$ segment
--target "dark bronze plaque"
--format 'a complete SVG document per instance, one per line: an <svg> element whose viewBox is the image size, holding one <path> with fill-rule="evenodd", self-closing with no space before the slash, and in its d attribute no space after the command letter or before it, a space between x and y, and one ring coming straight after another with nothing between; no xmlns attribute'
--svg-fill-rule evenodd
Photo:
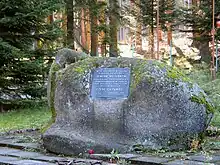
<svg viewBox="0 0 220 165"><path fill-rule="evenodd" d="M128 68L99 68L95 70L94 70L92 74L91 93L91 97L94 99L112 99L127 98L129 94L130 76L130 69Z"/></svg>

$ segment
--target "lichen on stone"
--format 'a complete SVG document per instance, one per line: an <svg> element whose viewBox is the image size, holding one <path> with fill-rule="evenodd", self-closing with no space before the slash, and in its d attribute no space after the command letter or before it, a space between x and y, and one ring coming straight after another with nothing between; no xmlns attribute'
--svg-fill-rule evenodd
<svg viewBox="0 0 220 165"><path fill-rule="evenodd" d="M51 111L52 115L51 119L48 123L41 131L44 132L51 126L51 124L55 122L56 116L56 112L54 104L55 97L56 81L56 76L57 72L62 68L54 61L51 66L49 73L48 80L48 85L47 89L48 101L49 110Z"/></svg>
<svg viewBox="0 0 220 165"><path fill-rule="evenodd" d="M57 53L55 61L52 64L49 72L48 83L47 91L48 99L49 110L51 111L52 115L51 121L49 122L47 127L48 127L53 123L55 122L56 116L56 111L54 105L55 97L56 83L57 79L61 79L62 77L62 73L59 71L63 71L61 70L66 69L65 66L66 64L70 65L69 64L83 60L87 58L87 56L81 53L81 54L70 49L65 48L60 50Z"/></svg>
<svg viewBox="0 0 220 165"><path fill-rule="evenodd" d="M60 68L60 66L55 62L53 62L51 66L51 68L49 74L49 78L48 87L49 105L50 110L52 113L52 121L55 121L56 115L56 113L54 105L55 90L56 86L56 73Z"/></svg>
<svg viewBox="0 0 220 165"><path fill-rule="evenodd" d="M139 83L144 79L145 79L151 84L154 78L153 77L149 72L150 69L148 67L149 60L137 60L136 66L135 64L131 69L131 76L132 74L131 79L132 77L130 88L131 91L136 88Z"/></svg>
<svg viewBox="0 0 220 165"><path fill-rule="evenodd" d="M203 104L206 108L207 115L208 114L212 113L212 115L215 111L215 107L208 101L207 102L206 96L202 93L201 92L198 96L194 95L189 99L193 102L195 102L199 104Z"/></svg>
<svg viewBox="0 0 220 165"><path fill-rule="evenodd" d="M52 75L53 83L50 84L54 87L51 93L56 91L55 96L55 106L57 114L55 124L52 125L44 135L46 145L48 150L55 152L65 152L69 148L68 152L76 154L83 152L92 147L88 143L88 137L94 141L93 147L103 148L104 151L111 150L116 146L123 151L128 149L131 145L139 143L149 149L167 148L172 150L187 147L189 147L188 142L197 135L206 129L207 114L203 105L198 105L188 100L193 94L197 94L202 90L195 86L189 87L189 83L184 81L186 77L175 68L170 67L163 63L152 60L146 60L126 58L89 57L83 60L68 65L64 68L58 69L56 65L50 68L54 70ZM96 99L91 97L90 89L92 82L93 71L99 68L130 68L130 92L128 98L108 100L109 99ZM70 141L59 141L65 137ZM54 148L54 143L59 143L58 147ZM101 146L107 142L109 145L106 150L106 145ZM128 144L125 146L118 146L118 144ZM79 144L83 151L77 149ZM53 101L54 97L51 96L50 100ZM172 83L177 81L178 85ZM198 102L206 103L204 100ZM48 89L52 90L52 86ZM53 140L49 140L52 136ZM121 128L125 129L122 132Z"/></svg>

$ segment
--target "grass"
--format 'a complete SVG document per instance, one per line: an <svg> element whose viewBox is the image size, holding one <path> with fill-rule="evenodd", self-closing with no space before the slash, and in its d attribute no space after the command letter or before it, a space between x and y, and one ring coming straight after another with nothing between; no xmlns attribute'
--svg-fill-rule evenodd
<svg viewBox="0 0 220 165"><path fill-rule="evenodd" d="M40 128L40 129L46 125L49 121L51 118L51 113L45 105L44 107L40 107L28 108L16 110L11 111L3 113L0 113L0 132L5 132L13 130L27 129L34 128L32 129Z"/></svg>

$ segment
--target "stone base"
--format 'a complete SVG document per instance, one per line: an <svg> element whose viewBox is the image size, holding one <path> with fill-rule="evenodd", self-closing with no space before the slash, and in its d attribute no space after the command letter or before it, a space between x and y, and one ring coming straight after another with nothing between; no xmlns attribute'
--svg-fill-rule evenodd
<svg viewBox="0 0 220 165"><path fill-rule="evenodd" d="M87 153L91 149L95 151L95 153L109 153L114 149L120 150L120 152L124 152L128 151L129 148L124 145L115 142L121 141L119 140L113 139L116 137L113 137L105 138L105 141L103 140L104 138L104 134L102 138L99 134L98 136L94 134L92 135L90 131L81 132L71 131L70 127L60 128L55 127L57 126L53 126L47 130L43 135L42 137L44 145L45 148L50 151L58 154L73 155L77 155ZM108 137L110 135L106 135L105 137L107 136Z"/></svg>
<svg viewBox="0 0 220 165"><path fill-rule="evenodd" d="M189 134L181 137L173 137L173 140L169 139L167 135L158 135L162 138L153 138L153 136L147 136L146 134L146 139L134 138L127 136L123 133L119 134L114 134L103 131L102 134L93 130L89 130L77 131L72 127L68 126L60 126L57 124L55 124L45 132L42 137L44 146L48 151L59 154L72 155L78 155L88 153L89 150L94 150L95 153L105 153L109 154L113 149L118 151L121 153L128 153L132 151L140 151L145 149L152 150L156 150L161 149L165 146L168 150L178 150L187 149L191 144L187 142L191 139L196 136L194 135L189 136Z"/></svg>

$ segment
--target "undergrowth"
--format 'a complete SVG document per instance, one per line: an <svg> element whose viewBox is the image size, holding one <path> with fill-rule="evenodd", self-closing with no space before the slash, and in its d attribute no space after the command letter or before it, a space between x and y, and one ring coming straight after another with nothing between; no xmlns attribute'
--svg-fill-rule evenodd
<svg viewBox="0 0 220 165"><path fill-rule="evenodd" d="M194 70L190 73L189 74L189 78L200 86L205 92L211 100L213 103L215 107L215 114L213 119L212 120L211 125L218 127L220 127L220 69L217 73L216 78L215 80L212 80L210 69L207 65L203 64L204 65L200 65L196 66Z"/></svg>
<svg viewBox="0 0 220 165"><path fill-rule="evenodd" d="M51 113L46 106L41 106L43 107L38 107L21 109L13 110L8 112L0 113L0 132L5 132L14 130L27 129L40 129L46 125L49 121L51 118Z"/></svg>

